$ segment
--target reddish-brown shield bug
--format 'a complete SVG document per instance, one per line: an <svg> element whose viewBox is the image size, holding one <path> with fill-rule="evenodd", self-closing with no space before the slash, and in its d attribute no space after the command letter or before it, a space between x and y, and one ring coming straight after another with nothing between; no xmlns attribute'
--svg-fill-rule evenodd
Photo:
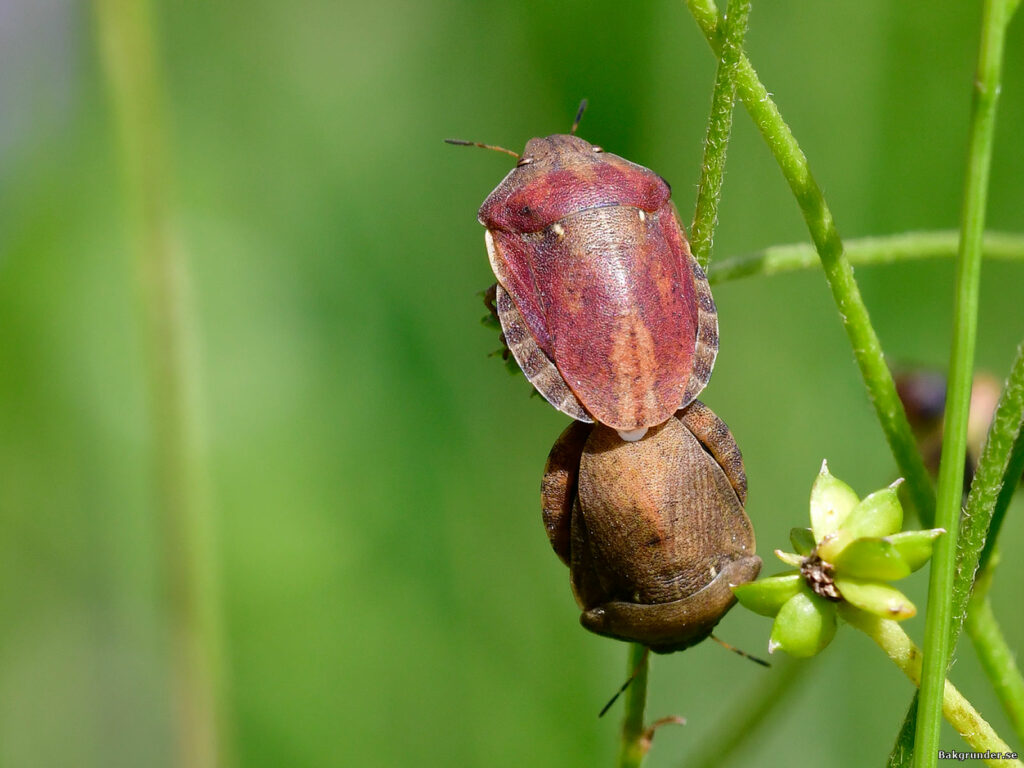
<svg viewBox="0 0 1024 768"><path fill-rule="evenodd" d="M507 344L529 381L553 406L579 421L601 423L613 428L626 440L636 440L694 400L710 378L718 347L717 314L705 274L693 258L671 198L669 185L654 172L605 151L574 135L585 101L569 134L530 139L522 154L484 144L519 158L516 166L484 201L477 218L486 228L488 258L498 282L496 306Z"/></svg>

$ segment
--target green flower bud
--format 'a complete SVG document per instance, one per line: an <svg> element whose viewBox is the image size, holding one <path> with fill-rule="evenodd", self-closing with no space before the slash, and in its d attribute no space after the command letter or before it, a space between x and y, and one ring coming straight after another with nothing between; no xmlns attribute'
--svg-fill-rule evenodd
<svg viewBox="0 0 1024 768"><path fill-rule="evenodd" d="M902 579L911 573L911 568L895 546L888 539L876 538L861 538L853 541L840 552L833 564L838 575L862 579L869 579L887 581Z"/></svg>
<svg viewBox="0 0 1024 768"><path fill-rule="evenodd" d="M837 577L834 583L845 601L860 609L884 618L899 620L910 618L916 614L916 607L902 592L888 585L873 581Z"/></svg>
<svg viewBox="0 0 1024 768"><path fill-rule="evenodd" d="M850 486L831 475L828 470L827 463L823 461L820 472L812 487L810 501L810 517L814 539L820 543L825 537L834 535L846 517L860 500Z"/></svg>
<svg viewBox="0 0 1024 768"><path fill-rule="evenodd" d="M732 591L743 606L761 615L772 617L776 615L784 604L800 591L802 578L799 572L766 578L732 587Z"/></svg>
<svg viewBox="0 0 1024 768"><path fill-rule="evenodd" d="M798 568L802 565L804 558L797 554L787 552L777 549L773 553L784 563Z"/></svg>
<svg viewBox="0 0 1024 768"><path fill-rule="evenodd" d="M769 653L781 650L792 656L804 658L815 655L828 645L836 632L836 608L834 604L802 588L799 593L786 602L779 611L773 626L769 646Z"/></svg>
<svg viewBox="0 0 1024 768"><path fill-rule="evenodd" d="M852 509L840 524L834 535L824 540L819 539L819 550L823 558L831 562L837 558L840 552L854 540L863 537L883 537L898 532L902 526L903 512L895 490L901 481L897 481L893 485L869 495Z"/></svg>
<svg viewBox="0 0 1024 768"><path fill-rule="evenodd" d="M801 555L805 556L809 556L814 549L816 544L812 530L809 528L792 528L790 534L790 540L795 551Z"/></svg>
<svg viewBox="0 0 1024 768"><path fill-rule="evenodd" d="M922 567L931 557L935 540L942 534L946 532L944 528L908 531L885 537L896 549L907 563L912 573Z"/></svg>

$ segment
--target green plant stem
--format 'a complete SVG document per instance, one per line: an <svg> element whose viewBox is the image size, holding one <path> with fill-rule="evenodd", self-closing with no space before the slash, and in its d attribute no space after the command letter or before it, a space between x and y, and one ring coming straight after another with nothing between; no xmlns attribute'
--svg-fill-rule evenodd
<svg viewBox="0 0 1024 768"><path fill-rule="evenodd" d="M192 314L186 295L186 264L174 241L168 155L163 130L162 88L150 2L143 0L96 0L94 7L100 49L106 72L117 131L142 313L142 338L147 358L154 471L168 605L168 630L176 736L176 762L184 768L212 768L223 764L220 633L218 622L218 595L203 475L195 355L191 330Z"/></svg>
<svg viewBox="0 0 1024 768"><path fill-rule="evenodd" d="M752 691L744 691L737 699L736 707L730 711L729 717L719 721L711 734L704 737L694 753L684 762L685 768L716 768L728 764L730 756L734 754L764 726L814 666L812 660L785 661L777 665L773 662L773 668L765 681Z"/></svg>
<svg viewBox="0 0 1024 768"><path fill-rule="evenodd" d="M1013 727L1018 744L1024 744L1024 678L1017 666L1014 653L1007 643L994 615L989 598L985 598L972 604L968 614L966 628L983 668L999 699Z"/></svg>
<svg viewBox="0 0 1024 768"><path fill-rule="evenodd" d="M950 655L950 630L957 537L962 495L967 423L972 382L982 247L996 112L999 91L1008 6L1006 0L984 0L981 37L970 126L968 157L961 228L961 243L957 261L954 312L954 328L949 370L943 441L937 493L936 524L948 532L936 542L930 575L924 646L923 672L915 740L915 767L936 766L939 745L943 686Z"/></svg>
<svg viewBox="0 0 1024 768"><path fill-rule="evenodd" d="M957 255L959 244L959 231L936 231L903 233L897 235L848 239L844 241L845 254L852 266L868 266L937 258L951 258ZM819 267L821 262L813 246L805 243L772 246L758 252L719 260L709 265L707 272L710 282L715 284L752 276L766 276ZM1024 235L987 232L983 240L983 256L988 259L1024 261Z"/></svg>
<svg viewBox="0 0 1024 768"><path fill-rule="evenodd" d="M796 198L819 256L843 324L851 343L857 363L886 438L906 483L907 492L923 523L929 527L934 514L934 493L931 481L919 452L882 351L854 277L851 265L844 255L842 242L821 191L811 174L807 160L768 92L759 80L748 59L744 56L739 59L736 77L737 93L775 157ZM721 46L718 11L713 0L686 0L687 5L713 50L720 56Z"/></svg>
<svg viewBox="0 0 1024 768"><path fill-rule="evenodd" d="M965 509L960 518L952 588L951 623L949 637L950 648L955 648L971 596L982 551L987 543L994 544L996 531L991 530L994 514L1001 500L1006 504L1010 501L1003 493L1004 485L1009 482L1012 488L1019 477L1019 468L1015 479L1007 476L1024 422L1024 343L1019 348L996 408L971 486ZM959 514L959 501L954 512Z"/></svg>
<svg viewBox="0 0 1024 768"><path fill-rule="evenodd" d="M871 638L917 687L921 684L922 664L922 654L897 622L872 615L841 602L838 609L842 618ZM1010 748L998 735L991 726L948 680L943 679L941 711L945 718L975 751L1010 752ZM1011 766L1024 767L1020 760L984 760L985 764L1007 768Z"/></svg>
<svg viewBox="0 0 1024 768"><path fill-rule="evenodd" d="M1013 448L1007 466L1003 483L992 514L992 518L980 557L978 566L980 570L986 569L994 551L1005 515L1024 472L1024 428L1021 429Z"/></svg>
<svg viewBox="0 0 1024 768"><path fill-rule="evenodd" d="M991 518L978 566L979 575L976 580L975 592L989 566L990 558L994 558L993 554L1001 524L1024 469L1024 429L1018 435L1010 456ZM889 768L900 768L912 762L918 693L916 692L898 736L889 760ZM995 658L1005 659L997 650L979 649L977 635L971 634L972 640L979 655L987 654ZM974 504L968 504L973 509L961 519L961 531L966 521L978 519ZM996 688L1002 683L992 675L1001 671L992 666L993 673L990 678ZM980 488L982 483L976 479L972 485L972 494L976 485ZM1008 666L1002 670L1002 675L1007 674ZM968 608L968 623L972 608ZM993 636L988 624L988 636ZM1001 403L1007 394L1004 390ZM987 675L990 667L985 667ZM981 642L988 642L988 637Z"/></svg>
<svg viewBox="0 0 1024 768"><path fill-rule="evenodd" d="M724 32L704 147L704 152L695 213L690 242L695 258L702 268L706 270L709 262L716 225L728 145L731 132L736 91L736 73L746 33L751 4L750 0L729 0L724 23Z"/></svg>
<svg viewBox="0 0 1024 768"><path fill-rule="evenodd" d="M1024 343L1019 348L996 409L971 487L965 510L961 518L951 608L950 647L955 648L966 615L966 627L985 672L1009 716L1020 741L1024 744L1024 682L998 625L987 596L995 561L991 556L998 538L999 528L1024 464Z"/></svg>
<svg viewBox="0 0 1024 768"><path fill-rule="evenodd" d="M649 651L644 645L633 643L629 647L627 674L634 677L625 694L625 713L622 726L622 738L618 766L622 768L637 768L642 765L650 746L644 727L644 715L646 703Z"/></svg>
<svg viewBox="0 0 1024 768"><path fill-rule="evenodd" d="M1017 666L1014 653L1009 647L994 614L988 594L993 572L998 560L997 554L990 560L990 565L979 573L971 599L965 626L982 666L998 697L1014 729L1018 744L1024 744L1024 677Z"/></svg>

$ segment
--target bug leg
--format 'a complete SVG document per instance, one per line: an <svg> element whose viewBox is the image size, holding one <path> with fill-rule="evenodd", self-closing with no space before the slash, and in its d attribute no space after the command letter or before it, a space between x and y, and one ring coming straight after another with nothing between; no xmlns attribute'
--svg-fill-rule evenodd
<svg viewBox="0 0 1024 768"><path fill-rule="evenodd" d="M498 310L496 305L497 289L497 283L494 283L487 288L483 293L483 302L488 311L495 321L499 320Z"/></svg>

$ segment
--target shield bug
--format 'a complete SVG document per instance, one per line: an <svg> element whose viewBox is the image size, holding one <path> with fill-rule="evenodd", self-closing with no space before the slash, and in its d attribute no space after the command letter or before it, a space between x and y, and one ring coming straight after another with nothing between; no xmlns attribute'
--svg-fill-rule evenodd
<svg viewBox="0 0 1024 768"><path fill-rule="evenodd" d="M560 435L549 455L542 484L542 509L547 534L558 556L569 566L572 589L582 610L581 623L594 633L643 644L662 654L686 648L705 639L736 600L729 586L751 581L760 571L752 526L745 513L746 481L740 452L727 426L704 404L696 400L637 442L623 442L607 426L574 423Z"/></svg>
<svg viewBox="0 0 1024 768"><path fill-rule="evenodd" d="M501 147L451 140L506 152L518 158L517 164L485 200L477 217L484 226L488 257L497 281L496 310L510 351L530 382L555 408L582 422L598 422L617 430L624 440L636 440L696 398L710 377L718 348L717 315L707 278L691 254L667 183L653 171L611 154L575 135L584 102L570 133L530 139L521 155Z"/></svg>

